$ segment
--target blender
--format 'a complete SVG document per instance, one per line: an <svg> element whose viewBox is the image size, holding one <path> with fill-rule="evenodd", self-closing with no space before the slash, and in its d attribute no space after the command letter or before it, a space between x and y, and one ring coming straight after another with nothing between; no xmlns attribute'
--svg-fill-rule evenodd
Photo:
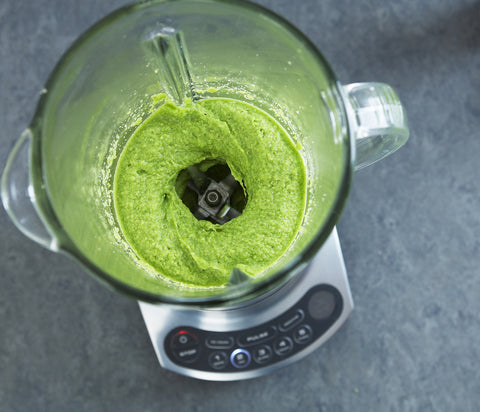
<svg viewBox="0 0 480 412"><path fill-rule="evenodd" d="M253 3L233 1L205 0L155 1L131 4L107 16L81 36L62 57L42 90L34 117L10 154L2 178L2 201L13 222L24 234L52 251L66 253L84 267L88 273L108 287L137 300L161 366L185 375L206 380L237 380L263 375L304 357L323 343L342 325L354 307L335 226L347 198L353 171L365 167L398 149L409 137L404 109L392 87L379 83L340 84L324 57L306 37L284 19ZM253 105L273 117L301 149L307 172L307 191L305 213L300 230L286 253L273 265L254 278L234 269L227 284L220 287L188 287L149 272L128 244L116 220L113 197L113 178L119 155L135 129L164 102L165 95L180 106L187 98L196 101L214 98L234 99ZM221 199L198 187L209 177L192 169L190 185L200 199L194 211L201 218L211 218L221 225L239 213L226 204L234 189L229 176L212 188Z"/></svg>

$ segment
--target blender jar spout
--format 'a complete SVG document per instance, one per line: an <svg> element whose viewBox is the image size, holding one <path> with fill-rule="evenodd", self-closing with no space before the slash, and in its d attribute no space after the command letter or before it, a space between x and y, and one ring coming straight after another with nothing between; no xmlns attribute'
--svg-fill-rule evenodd
<svg viewBox="0 0 480 412"><path fill-rule="evenodd" d="M189 56L184 37L183 32L167 25L150 31L144 36L143 45L147 55L156 74L158 75L161 87L161 92L166 93L176 104L180 105L184 103L185 99L198 100L198 94L196 93L190 70Z"/></svg>
<svg viewBox="0 0 480 412"><path fill-rule="evenodd" d="M28 237L46 248L54 251L58 251L58 247L56 237L52 235L39 214L32 181L30 164L32 139L33 135L30 129L26 129L21 136L10 153L8 160L1 179L1 196L4 207L12 221L21 232Z"/></svg>

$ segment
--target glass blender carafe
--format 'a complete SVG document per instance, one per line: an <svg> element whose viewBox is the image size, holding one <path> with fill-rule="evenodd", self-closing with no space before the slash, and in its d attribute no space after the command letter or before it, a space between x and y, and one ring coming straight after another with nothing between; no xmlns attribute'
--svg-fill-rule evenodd
<svg viewBox="0 0 480 412"><path fill-rule="evenodd" d="M305 268L327 239L339 218L347 197L353 170L366 166L394 151L406 141L408 133L404 111L394 91L387 85L376 83L362 83L343 86L336 79L326 60L309 40L285 20L254 4L232 1L183 1L148 1L124 7L96 24L78 39L58 63L42 91L34 118L12 151L2 178L2 200L12 220L23 233L51 250L68 254L85 267L90 274L108 286L140 301L214 307L237 305L264 295L289 281ZM228 285L214 288L197 288L187 287L147 272L129 247L116 222L112 193L112 180L119 154L134 130L162 101L154 98L164 93L180 105L186 97L196 100L218 97L236 99L253 105L274 117L294 140L301 145L308 176L306 210L301 229L293 245L279 261L256 277L245 276L235 270Z"/></svg>

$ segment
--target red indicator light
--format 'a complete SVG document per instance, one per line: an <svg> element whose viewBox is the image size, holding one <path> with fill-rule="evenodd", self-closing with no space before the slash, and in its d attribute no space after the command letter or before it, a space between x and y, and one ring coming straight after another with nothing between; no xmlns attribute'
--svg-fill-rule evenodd
<svg viewBox="0 0 480 412"><path fill-rule="evenodd" d="M197 339L196 335L191 332L187 330L181 330L177 332L176 335L188 335L195 339Z"/></svg>

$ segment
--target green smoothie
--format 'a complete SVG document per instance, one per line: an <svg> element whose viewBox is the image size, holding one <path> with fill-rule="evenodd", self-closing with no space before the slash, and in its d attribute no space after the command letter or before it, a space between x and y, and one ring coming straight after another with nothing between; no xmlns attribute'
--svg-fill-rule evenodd
<svg viewBox="0 0 480 412"><path fill-rule="evenodd" d="M251 105L236 100L215 98L192 103L188 100L182 107L166 102L140 125L127 143L120 156L115 174L114 191L114 203L118 221L126 239L138 256L156 270L162 276L186 285L199 286L218 286L227 283L233 269L237 268L251 276L256 276L277 261L292 243L299 229L304 214L306 191L306 173L303 160L297 148L287 134L273 118ZM228 165L233 176L243 187L247 200L241 215L222 225L196 218L182 200L182 192L187 184L179 184L179 177L191 165L210 165L215 163Z"/></svg>

